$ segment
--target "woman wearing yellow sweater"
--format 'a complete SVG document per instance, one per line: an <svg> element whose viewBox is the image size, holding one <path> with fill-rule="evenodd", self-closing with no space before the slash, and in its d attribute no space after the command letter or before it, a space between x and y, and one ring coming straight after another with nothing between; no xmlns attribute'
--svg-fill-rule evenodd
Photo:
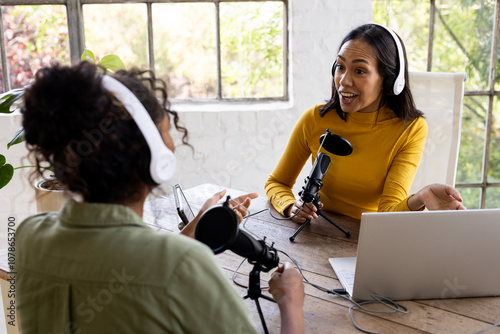
<svg viewBox="0 0 500 334"><path fill-rule="evenodd" d="M425 206L429 209L465 209L458 191L447 185L435 184L425 187L412 196L408 194L423 152L428 127L422 113L416 109L408 83L407 62L403 44L393 31L377 24L366 24L352 30L343 40L332 70L333 79L331 99L325 104L319 104L307 110L300 118L293 130L290 139L280 160L265 185L266 193L274 207L281 213L299 223L309 219L317 218L315 206L311 203L304 205L300 199L296 200L292 192L293 185L311 153L315 161L320 144L319 138L328 129L334 134L344 137L352 144L353 150L349 156L338 156L330 154L331 164L323 180L323 187L319 192L324 209L357 218L364 212L422 210ZM322 148L320 152L328 153Z"/></svg>

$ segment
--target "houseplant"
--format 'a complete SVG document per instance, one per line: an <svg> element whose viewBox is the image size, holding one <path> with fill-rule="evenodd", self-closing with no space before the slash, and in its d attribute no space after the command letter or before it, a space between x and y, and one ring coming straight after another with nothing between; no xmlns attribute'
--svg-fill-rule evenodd
<svg viewBox="0 0 500 334"><path fill-rule="evenodd" d="M13 89L0 95L0 113L8 114L12 114L18 110L22 103L25 90L27 86L24 87ZM115 72L117 70L126 68L119 56L115 55L106 55L97 63L94 53L89 50L85 50L81 57L82 60L94 62L103 67L105 71ZM0 153L0 189L4 187L10 182L14 175L15 170L28 167L35 167L33 166L20 166L14 168L11 164L7 163L5 156ZM53 180L48 180L36 181L35 186L38 191L55 190L59 197L63 196L62 188ZM7 144L7 149L14 145L18 144L24 141L24 129L21 127L14 135L12 139ZM47 203L53 203L57 201L44 199ZM56 207L49 207L50 211ZM44 194L43 198L47 198ZM62 199L58 199L59 203Z"/></svg>

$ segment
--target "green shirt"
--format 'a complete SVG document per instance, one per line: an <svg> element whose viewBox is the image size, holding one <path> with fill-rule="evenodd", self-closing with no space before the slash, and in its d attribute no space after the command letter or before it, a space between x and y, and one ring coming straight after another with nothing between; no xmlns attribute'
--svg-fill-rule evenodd
<svg viewBox="0 0 500 334"><path fill-rule="evenodd" d="M213 254L207 246L187 237L171 234L158 234L150 228L129 208L121 205L79 203L69 200L59 213L42 213L26 219L17 229L16 282L17 293L16 300L22 333L94 333L256 333L249 310L216 263Z"/></svg>

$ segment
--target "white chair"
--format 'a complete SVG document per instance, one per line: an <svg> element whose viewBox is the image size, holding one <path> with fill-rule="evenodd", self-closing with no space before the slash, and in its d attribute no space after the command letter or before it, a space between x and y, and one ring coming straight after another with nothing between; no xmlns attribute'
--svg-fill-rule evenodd
<svg viewBox="0 0 500 334"><path fill-rule="evenodd" d="M422 158L411 188L409 193L414 193L426 185L434 183L444 183L454 186L460 141L462 108L464 92L464 83L467 78L466 73L414 72L410 72L410 85L417 108L423 112L428 125L428 133Z"/></svg>

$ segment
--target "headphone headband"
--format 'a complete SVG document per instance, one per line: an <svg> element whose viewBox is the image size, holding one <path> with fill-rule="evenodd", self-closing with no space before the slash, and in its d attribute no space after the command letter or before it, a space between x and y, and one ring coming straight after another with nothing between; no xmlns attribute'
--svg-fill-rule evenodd
<svg viewBox="0 0 500 334"><path fill-rule="evenodd" d="M158 184L164 183L172 177L175 171L176 161L174 153L166 146L157 127L152 120L149 114L138 99L127 87L117 80L105 74L102 78L102 83L104 88L112 93L121 102L132 117L143 135L149 147L151 155L151 160L149 168L151 179Z"/></svg>
<svg viewBox="0 0 500 334"><path fill-rule="evenodd" d="M389 28L379 24L372 24L381 27L390 33L396 45L398 54L399 62L399 72L394 83L393 87L393 91L394 95L399 95L403 90L405 86L405 80L404 76L405 70L405 65L403 48L400 40L393 30Z"/></svg>

